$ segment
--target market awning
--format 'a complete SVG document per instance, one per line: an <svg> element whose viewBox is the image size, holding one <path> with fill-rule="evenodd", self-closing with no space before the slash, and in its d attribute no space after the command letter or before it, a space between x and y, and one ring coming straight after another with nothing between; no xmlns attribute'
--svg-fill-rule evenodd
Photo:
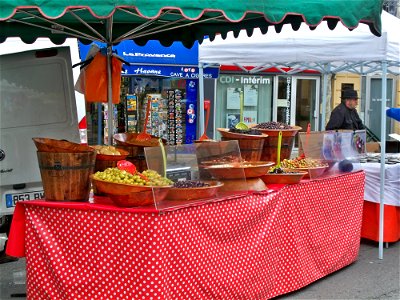
<svg viewBox="0 0 400 300"><path fill-rule="evenodd" d="M212 39L218 33L224 36L230 31L234 31L236 36L241 29L247 29L250 36L254 27L259 27L264 34L270 26L275 26L275 30L279 32L283 24L291 24L296 31L303 22L313 28L319 25L322 20L328 20L330 30L334 29L338 21L351 30L361 23L367 24L374 35L381 35L381 25L380 16L383 0L344 0L326 1L304 0L289 1L261 0L254 1L246 0L216 0L212 1L204 0L191 1L183 0L118 0L92 1L72 0L68 1L56 0L49 1L37 0L28 1L22 0L2 0L0 8L0 43L8 37L21 37L24 42L31 43L38 37L50 37L53 42L62 43L66 37L76 37L83 41L97 41L115 44L128 39L132 39L138 44L144 45L148 40L158 40L164 45L170 46L173 41L180 41L187 47L191 47L196 40L201 42L206 34Z"/></svg>
<svg viewBox="0 0 400 300"><path fill-rule="evenodd" d="M146 46L141 46L130 40L126 40L112 47L114 53L120 57L130 65L124 64L122 75L166 77L188 79L198 79L199 73L198 62L199 50L199 46L197 42L190 48L186 48L179 42L174 42L171 46L167 47L161 45L159 41L148 41ZM214 78L218 78L219 72L219 66L206 68L205 67L203 77L209 79ZM85 60L90 48L93 44L87 45L78 42L79 48L79 52L81 60ZM107 44L95 42L101 48L105 48Z"/></svg>
<svg viewBox="0 0 400 300"><path fill-rule="evenodd" d="M264 33L268 31L269 26L273 26L278 33L284 24L290 24L295 31L305 22L312 29L316 27L325 19L328 23L330 29L334 29L339 21L347 28L352 29L363 23L367 24L372 33L379 36L381 32L381 15L383 0L345 0L325 1L305 0L287 1L265 0L216 0L212 1L206 0L189 1L185 0L77 0L2 0L0 7L0 43L10 37L20 37L25 43L32 43L39 37L48 37L55 43L60 44L68 37L75 37L86 43L97 41L106 43L108 47L107 57L110 58L111 46L119 43L124 40L134 40L138 45L143 45L150 40L158 40L165 46L169 46L175 41L181 41L185 47L191 47L196 40L201 42L206 35L212 40L217 33L224 37L232 30L236 37L241 29L246 29L250 37L254 28L259 28ZM111 62L109 58L108 73L109 78L108 101L110 111L112 105L111 70ZM202 118L203 102L203 95L200 95L199 117ZM111 113L108 132L112 132L112 117ZM111 143L111 134L108 141Z"/></svg>

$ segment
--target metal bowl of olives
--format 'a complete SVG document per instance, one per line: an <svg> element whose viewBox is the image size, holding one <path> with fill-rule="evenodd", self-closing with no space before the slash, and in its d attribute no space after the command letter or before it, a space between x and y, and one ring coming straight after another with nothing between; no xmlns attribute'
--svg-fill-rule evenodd
<svg viewBox="0 0 400 300"><path fill-rule="evenodd" d="M242 162L237 162L218 164L210 165L202 164L202 167L206 170L215 178L220 180L233 179L250 178L254 178L259 177L266 173L271 166L274 165L274 162L266 161L246 161Z"/></svg>
<svg viewBox="0 0 400 300"><path fill-rule="evenodd" d="M308 173L309 172L303 171L295 171L284 169L283 168L281 173L267 173L260 177L264 182L266 184L295 184L301 182L299 181L305 177Z"/></svg>
<svg viewBox="0 0 400 300"><path fill-rule="evenodd" d="M168 194L166 198L170 200L178 200L182 201L189 200L205 199L213 197L217 194L219 188L223 186L223 183L218 181L193 181L190 180L186 181L181 181L176 183L168 190Z"/></svg>
<svg viewBox="0 0 400 300"><path fill-rule="evenodd" d="M116 161L125 159L129 154L129 152L123 149L112 146L104 145L95 145L89 147L93 148L96 152L96 160L112 161Z"/></svg>
<svg viewBox="0 0 400 300"><path fill-rule="evenodd" d="M307 158L297 157L298 158L290 159L284 159L281 163L282 167L293 171L304 171L308 174L304 177L306 178L315 178L321 176L325 171L328 167L328 164L325 163L320 160Z"/></svg>
<svg viewBox="0 0 400 300"><path fill-rule="evenodd" d="M111 182L103 180L93 178L92 174L92 183L96 191L109 197L113 202L116 206L126 207L145 206L153 204L157 201L161 201L165 199L168 193L168 190L173 186L144 186Z"/></svg>
<svg viewBox="0 0 400 300"><path fill-rule="evenodd" d="M217 128L222 138L235 139L263 139L267 137L268 137L268 135L256 129L242 130L230 131L230 129L228 128Z"/></svg>
<svg viewBox="0 0 400 300"><path fill-rule="evenodd" d="M100 194L108 196L113 201L115 205L124 207L143 206L154 204L156 202L164 200L168 193L168 191L172 186L172 181L160 175L156 172L152 170L147 170L141 173L138 172L133 175L125 171L114 168L109 168L102 172L97 172L91 176L92 184L95 191Z"/></svg>

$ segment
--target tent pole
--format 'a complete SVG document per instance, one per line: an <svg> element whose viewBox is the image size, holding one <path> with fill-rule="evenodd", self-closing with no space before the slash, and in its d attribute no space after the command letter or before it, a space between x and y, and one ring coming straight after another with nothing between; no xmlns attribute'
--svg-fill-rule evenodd
<svg viewBox="0 0 400 300"><path fill-rule="evenodd" d="M199 93L198 112L197 111L198 119L198 136L202 136L201 135L204 131L204 75L203 77L204 69L203 71L204 66L203 63L199 62L198 66L199 72Z"/></svg>
<svg viewBox="0 0 400 300"><path fill-rule="evenodd" d="M104 144L104 139L102 138L103 132L103 107L102 103L97 103L97 119L98 117L97 124L98 125L97 132L97 145L101 145Z"/></svg>
<svg viewBox="0 0 400 300"><path fill-rule="evenodd" d="M387 87L387 62L382 60L382 83L381 108L381 155L380 178L380 203L379 226L379 259L383 259L383 246L384 224L384 195L385 173L385 169L386 135L386 109Z"/></svg>
<svg viewBox="0 0 400 300"><path fill-rule="evenodd" d="M330 63L326 63L328 64L324 64L323 83L323 91L322 106L321 127L321 131L325 131L326 116L327 96L328 75L328 72L330 72Z"/></svg>
<svg viewBox="0 0 400 300"><path fill-rule="evenodd" d="M107 19L107 53L106 58L107 56L107 88L108 110L107 114L108 118L108 140L107 144L112 145L114 118L113 111L112 94L112 67L111 69L112 61L112 43L110 42L112 37L112 26L113 18L111 17Z"/></svg>
<svg viewBox="0 0 400 300"><path fill-rule="evenodd" d="M111 71L112 48L111 44L107 44L107 89L108 109L107 115L108 117L108 140L107 144L112 146L113 125L113 114L112 93L112 69Z"/></svg>

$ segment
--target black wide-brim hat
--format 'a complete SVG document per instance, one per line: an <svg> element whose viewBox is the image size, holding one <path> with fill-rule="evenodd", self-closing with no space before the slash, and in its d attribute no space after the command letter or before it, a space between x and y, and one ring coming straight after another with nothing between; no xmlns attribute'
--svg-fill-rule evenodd
<svg viewBox="0 0 400 300"><path fill-rule="evenodd" d="M345 99L359 99L357 92L358 91L356 91L352 89L345 89L343 92L342 97L340 98Z"/></svg>

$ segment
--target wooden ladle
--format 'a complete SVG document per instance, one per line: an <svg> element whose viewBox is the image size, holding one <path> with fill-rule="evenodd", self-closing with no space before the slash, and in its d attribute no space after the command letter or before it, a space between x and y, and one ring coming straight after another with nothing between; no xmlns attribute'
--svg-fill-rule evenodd
<svg viewBox="0 0 400 300"><path fill-rule="evenodd" d="M147 103L145 120L144 123L142 132L137 135L136 140L141 141L146 141L151 140L152 137L146 132L149 115L151 104L151 99L148 99Z"/></svg>
<svg viewBox="0 0 400 300"><path fill-rule="evenodd" d="M206 118L204 131L202 135L199 139L200 141L209 140L211 139L206 135L207 130L209 121L210 111L210 100L205 100L204 103L204 108L206 111Z"/></svg>
<svg viewBox="0 0 400 300"><path fill-rule="evenodd" d="M279 131L278 139L277 152L277 160L276 169L282 168L281 167L281 162L280 157L281 151L282 135L282 131Z"/></svg>
<svg viewBox="0 0 400 300"><path fill-rule="evenodd" d="M238 122L235 126L236 129L246 130L250 128L243 122L243 118L244 102L244 98L243 91L240 91L240 122Z"/></svg>

